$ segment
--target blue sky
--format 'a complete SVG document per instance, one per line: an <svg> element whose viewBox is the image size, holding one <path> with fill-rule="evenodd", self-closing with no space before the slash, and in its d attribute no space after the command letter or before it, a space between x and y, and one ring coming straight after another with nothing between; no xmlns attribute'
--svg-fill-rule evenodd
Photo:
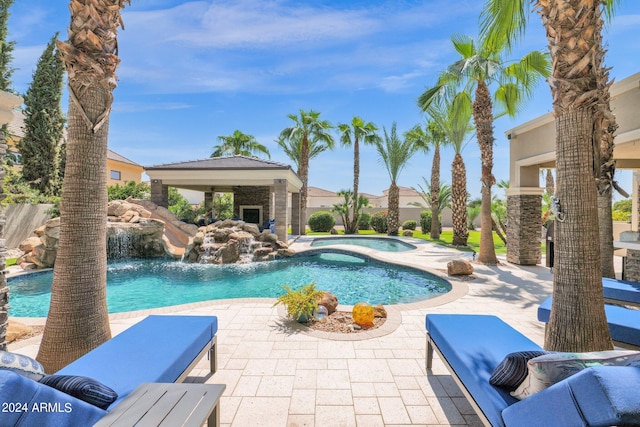
<svg viewBox="0 0 640 427"><path fill-rule="evenodd" d="M425 88L434 84L439 72L456 59L449 37L455 33L476 36L481 0L299 1L275 0L134 0L123 12L125 30L119 31L119 52L121 60L110 126L109 148L144 166L209 157L219 135L230 135L237 129L254 136L271 151L272 160L291 163L274 142L282 129L292 125L286 114L296 114L301 109L314 109L333 124L349 122L355 114L388 130L395 120L401 133L425 120L415 101ZM16 40L14 86L18 92L26 92L39 56L56 30L64 40L70 16L66 0L16 0L10 11L9 40ZM624 0L604 37L609 49L606 62L617 81L640 70L640 1ZM311 160L309 185L335 191L352 186L352 151L337 144L335 149ZM514 119L502 118L495 123L495 174L497 179L508 179L508 145L504 131L552 110L548 86L542 82L524 111ZM362 148L360 191L379 194L390 185L388 176L373 147ZM399 185L416 186L423 176L430 177L432 154L416 154L400 177ZM480 160L477 145L473 139L462 152L467 166L468 188L473 197L479 197ZM526 38L511 57L516 58L533 49L547 49L540 17L533 15ZM451 149L444 149L442 163L441 180L450 183ZM619 174L622 185L630 191L630 172Z"/></svg>

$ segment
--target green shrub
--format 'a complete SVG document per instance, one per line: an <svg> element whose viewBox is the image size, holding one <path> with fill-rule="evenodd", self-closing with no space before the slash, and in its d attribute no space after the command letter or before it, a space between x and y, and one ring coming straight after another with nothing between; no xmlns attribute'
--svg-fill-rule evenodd
<svg viewBox="0 0 640 427"><path fill-rule="evenodd" d="M385 210L374 213L371 218L371 227L378 233L386 233L388 229L388 225L387 218L388 214L386 210Z"/></svg>
<svg viewBox="0 0 640 427"><path fill-rule="evenodd" d="M432 214L430 210L423 210L420 214L420 223L421 229L423 234L429 233L431 229L431 226Z"/></svg>
<svg viewBox="0 0 640 427"><path fill-rule="evenodd" d="M308 224L312 232L328 232L332 229L335 224L335 219L331 213L327 211L319 211L314 213L309 217Z"/></svg>
<svg viewBox="0 0 640 427"><path fill-rule="evenodd" d="M371 227L371 214L365 212L361 212L359 215L358 220L358 226L359 230L369 230Z"/></svg>
<svg viewBox="0 0 640 427"><path fill-rule="evenodd" d="M612 220L614 221L618 221L629 222L631 219L631 214L630 212L618 211L613 211L612 214Z"/></svg>
<svg viewBox="0 0 640 427"><path fill-rule="evenodd" d="M414 220L406 220L402 225L403 230L415 230L417 225L417 222Z"/></svg>

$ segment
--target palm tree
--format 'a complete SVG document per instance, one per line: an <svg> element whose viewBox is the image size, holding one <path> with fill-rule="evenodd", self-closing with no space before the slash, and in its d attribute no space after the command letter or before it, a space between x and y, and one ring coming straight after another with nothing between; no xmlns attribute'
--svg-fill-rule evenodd
<svg viewBox="0 0 640 427"><path fill-rule="evenodd" d="M354 198L354 194L350 189L337 191L336 195L343 198L343 202L332 205L331 212L338 214L341 218L346 231L346 229L352 229L353 225L351 223L352 219L349 217L350 211L352 208L356 210L358 215L356 217L358 217L362 209L369 206L369 199L364 196L360 195L356 201Z"/></svg>
<svg viewBox="0 0 640 427"><path fill-rule="evenodd" d="M239 130L235 130L233 134L228 136L219 136L218 139L222 144L214 146L214 150L211 155L210 158L232 155L240 155L249 157L253 157L254 153L262 153L270 158L270 154L268 148L257 141L254 136L245 134Z"/></svg>
<svg viewBox="0 0 640 427"><path fill-rule="evenodd" d="M472 112L470 95L466 92L455 94L449 91L444 91L440 97L432 102L427 111L434 124L453 148L455 153L451 168L452 175L451 200L453 235L452 244L456 246L467 246L468 233L467 202L468 195L466 183L466 167L461 152L466 144L465 138L473 129L470 123Z"/></svg>
<svg viewBox="0 0 640 427"><path fill-rule="evenodd" d="M428 205L427 206L419 202L412 202L408 204L414 206L424 209L431 209L431 204L434 199L432 192L433 186L427 181L425 177L421 177L424 183L424 187L420 184L417 185L418 188L412 187ZM435 195L435 199L437 204L437 211L440 212L444 209L451 207L451 187L448 185L443 183L439 188L438 194Z"/></svg>
<svg viewBox="0 0 640 427"><path fill-rule="evenodd" d="M295 165L296 169L296 174L300 175L302 140L295 138L286 139L280 136L276 141L278 145ZM310 160L316 157L323 152L329 149L328 146L320 141L310 141L308 158Z"/></svg>
<svg viewBox="0 0 640 427"><path fill-rule="evenodd" d="M548 61L543 53L535 51L528 54L518 62L508 64L503 61L500 55L505 48L505 44L489 43L483 40L477 46L469 36L455 35L451 38L455 49L462 57L443 72L435 86L425 91L419 98L419 106L426 111L435 98L447 87L464 87L469 93L473 92L473 114L477 137L481 153L481 192L482 196L481 219L481 234L478 261L487 264L497 265L491 225L491 187L496 183L492 172L493 164L493 146L494 142L493 129L494 115L490 86L496 86L494 97L497 104L504 108L506 114L513 116L539 79L548 75Z"/></svg>
<svg viewBox="0 0 640 427"><path fill-rule="evenodd" d="M329 149L333 149L334 140L329 132L332 126L328 121L319 119L320 113L313 110L305 111L300 108L299 116L291 114L286 116L295 123L281 132L280 139L289 140L293 140L292 144L300 141L300 162L298 166L298 174L302 182L302 186L300 190L300 212L302 218L306 218L308 179L310 146L314 144L326 145Z"/></svg>
<svg viewBox="0 0 640 427"><path fill-rule="evenodd" d="M553 61L552 73L548 80L551 87L556 125L556 183L555 196L560 206L554 231L555 253L553 303L545 340L545 348L554 351L568 351L581 352L611 349L612 344L605 314L602 287L601 245L592 244L600 239L598 223L598 194L595 176L599 177L601 163L597 158L600 153L605 132L615 128L609 106L609 85L602 43L603 13L611 13L616 2L612 0L566 0L560 1L488 0L483 15L483 31L486 39L513 43L523 32L531 4L541 16Z"/></svg>
<svg viewBox="0 0 640 427"><path fill-rule="evenodd" d="M71 19L68 42L57 44L67 67L69 97L67 154L60 213L60 236L52 287L50 308L37 358L44 366L47 372L54 372L111 338L106 300L106 271L107 171L106 166L109 118L116 81L115 71L119 62L117 54L117 28L122 24L121 12L128 0L70 0Z"/></svg>
<svg viewBox="0 0 640 427"><path fill-rule="evenodd" d="M438 202L438 197L440 193L440 163L441 159L440 152L440 148L448 143L442 132L433 120L427 120L426 131L419 125L417 125L406 133L406 137L410 139L421 148L427 151L429 147L433 146L434 150L431 171L431 183L429 193L431 195L430 206L432 217L430 235L431 239L439 239L441 226L440 223L440 215L441 209Z"/></svg>
<svg viewBox="0 0 640 427"><path fill-rule="evenodd" d="M353 143L354 151L354 174L353 193L352 202L359 200L358 196L360 167L359 142L361 141L367 144L371 144L380 139L379 135L376 133L378 129L372 122L366 122L358 116L354 116L350 124L340 123L338 127L340 134L340 142L345 146L351 146ZM357 234L358 230L358 221L359 211L356 206L352 206L353 214L350 224L350 228L345 226L345 234Z"/></svg>
<svg viewBox="0 0 640 427"><path fill-rule="evenodd" d="M399 189L397 182L400 173L404 168L413 154L414 154L418 147L406 138L403 140L398 137L396 130L396 123L394 122L391 128L391 132L387 133L386 128L383 128L384 134L384 141L379 140L374 143L380 157L386 168L391 181L388 194L388 224L387 235L394 236L398 234L399 224Z"/></svg>

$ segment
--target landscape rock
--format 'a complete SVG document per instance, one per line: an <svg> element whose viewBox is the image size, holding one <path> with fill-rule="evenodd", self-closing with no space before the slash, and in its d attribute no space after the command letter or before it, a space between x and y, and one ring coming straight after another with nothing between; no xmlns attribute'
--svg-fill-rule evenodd
<svg viewBox="0 0 640 427"><path fill-rule="evenodd" d="M402 235L406 237L413 237L413 235L414 231L409 229L405 230L403 230Z"/></svg>
<svg viewBox="0 0 640 427"><path fill-rule="evenodd" d="M327 308L328 314L330 315L336 311L338 305L338 301L337 297L333 294L325 291L318 301L318 305L321 305Z"/></svg>
<svg viewBox="0 0 640 427"><path fill-rule="evenodd" d="M31 236L33 237L29 237L23 241L19 244L19 249L23 252L31 252L35 246L36 246L42 243L40 238L36 236Z"/></svg>
<svg viewBox="0 0 640 427"><path fill-rule="evenodd" d="M452 260L447 263L447 271L449 275L470 275L474 273L474 268L470 262L466 260Z"/></svg>
<svg viewBox="0 0 640 427"><path fill-rule="evenodd" d="M27 325L17 321L11 320L8 324L6 332L6 339L8 343L10 343L20 338L29 334L33 331L33 328Z"/></svg>
<svg viewBox="0 0 640 427"><path fill-rule="evenodd" d="M377 304L379 305L373 307L374 309L374 317L385 318L387 318L387 313L385 308L380 304Z"/></svg>

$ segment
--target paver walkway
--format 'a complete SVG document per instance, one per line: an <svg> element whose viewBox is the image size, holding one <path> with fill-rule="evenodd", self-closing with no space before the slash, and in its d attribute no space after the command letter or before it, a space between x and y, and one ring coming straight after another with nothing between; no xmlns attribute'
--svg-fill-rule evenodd
<svg viewBox="0 0 640 427"><path fill-rule="evenodd" d="M337 335L331 340L305 332L282 317L272 299L222 300L161 309L111 315L112 333L117 334L149 313L217 315L218 319L219 371L208 377L208 360L203 360L192 372L188 382L225 383L227 387L221 402L221 422L223 426L333 426L415 426L482 425L440 361L434 360L433 373L427 375L425 369L425 314L430 313L480 313L497 315L537 343L542 344L544 328L536 319L536 306L551 293L552 276L548 268L517 266L503 262L500 266L490 267L474 264L476 270L472 280L450 279L459 297L451 302L452 297L393 307L389 311L391 329L384 336L350 341L351 335ZM420 242L418 251L376 254L382 258L425 267L446 276L446 261L470 255ZM11 350L35 356L40 338L36 337L9 346ZM308 239L302 239L293 247L299 251L308 245Z"/></svg>

